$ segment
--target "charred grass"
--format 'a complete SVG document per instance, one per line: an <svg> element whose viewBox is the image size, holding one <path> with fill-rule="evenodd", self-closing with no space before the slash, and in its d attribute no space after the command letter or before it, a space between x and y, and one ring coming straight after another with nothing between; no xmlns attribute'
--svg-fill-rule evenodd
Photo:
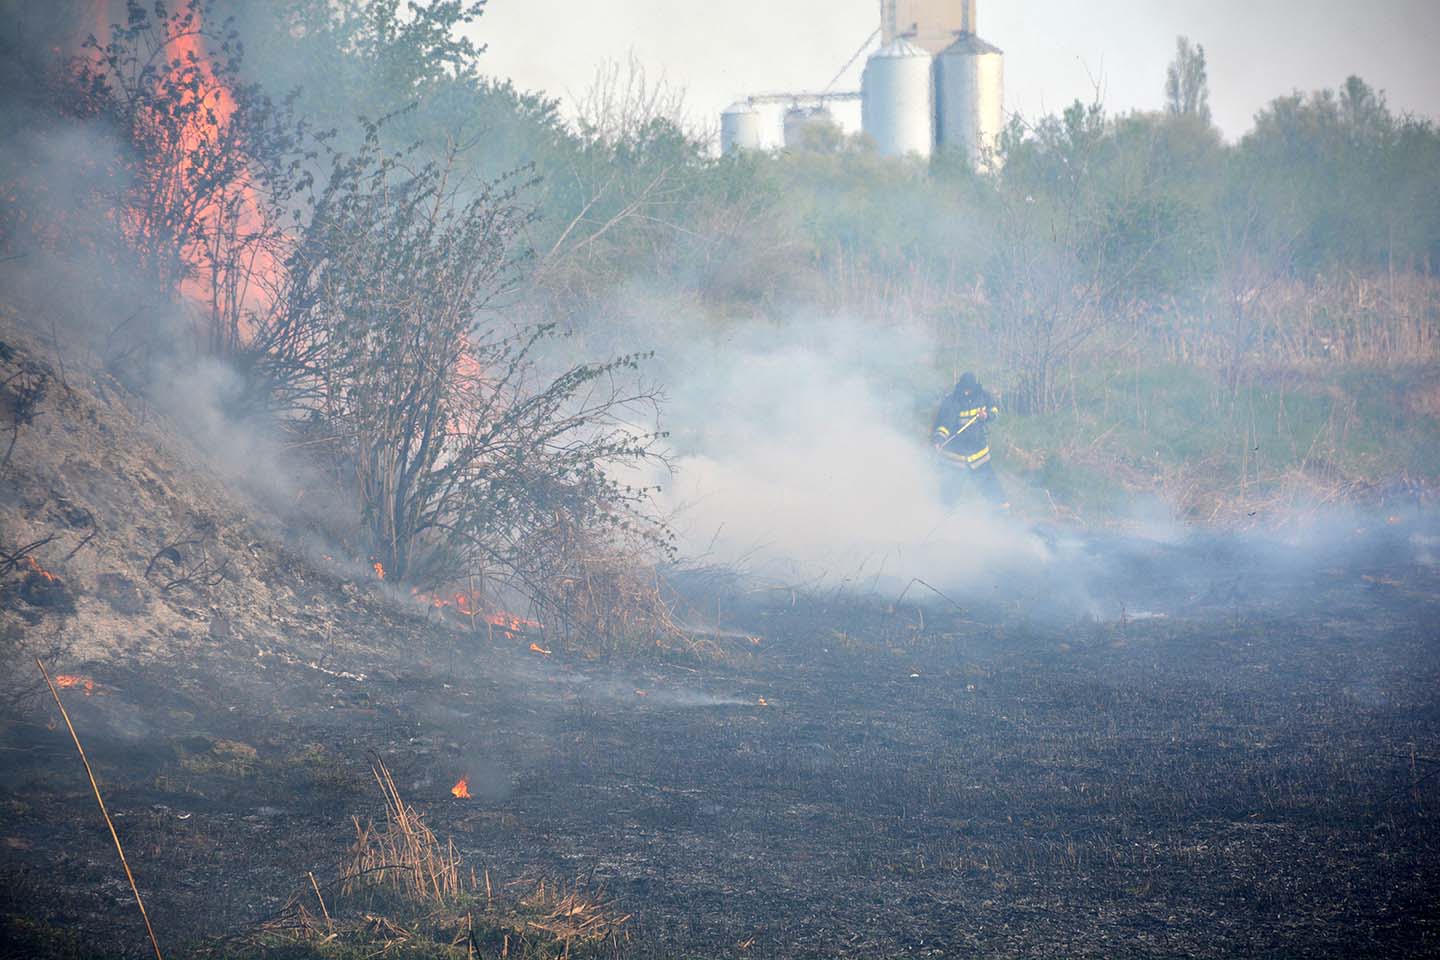
<svg viewBox="0 0 1440 960"><path fill-rule="evenodd" d="M430 650L378 664L189 659L162 667L93 666L94 693L67 692L168 955L210 957L537 956L733 957L1028 956L1428 956L1440 945L1432 866L1440 847L1440 733L1434 567L1387 566L1383 550L1361 563L1236 599L1232 590L1168 616L1054 622L1001 602L986 608L778 592L761 606L722 601L722 616L755 637L728 659L604 667L437 632ZM0 857L9 956L133 955L145 940L64 734L40 711L6 726ZM474 796L449 795L463 774Z"/></svg>

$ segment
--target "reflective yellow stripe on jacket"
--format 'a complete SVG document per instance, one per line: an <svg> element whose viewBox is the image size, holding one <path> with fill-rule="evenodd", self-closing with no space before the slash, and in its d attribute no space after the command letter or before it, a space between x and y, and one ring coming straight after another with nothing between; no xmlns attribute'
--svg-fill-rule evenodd
<svg viewBox="0 0 1440 960"><path fill-rule="evenodd" d="M977 452L972 454L966 454L945 450L941 450L941 456L954 462L966 464L973 469L977 469L989 460L990 449L988 445Z"/></svg>

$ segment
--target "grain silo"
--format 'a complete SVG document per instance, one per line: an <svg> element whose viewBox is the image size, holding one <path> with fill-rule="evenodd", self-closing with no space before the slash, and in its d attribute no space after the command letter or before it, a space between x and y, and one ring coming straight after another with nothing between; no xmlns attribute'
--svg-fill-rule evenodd
<svg viewBox="0 0 1440 960"><path fill-rule="evenodd" d="M754 106L744 101L736 101L721 114L721 145L722 153L728 154L738 150L757 150L763 147L763 124L761 114Z"/></svg>
<svg viewBox="0 0 1440 960"><path fill-rule="evenodd" d="M888 156L915 155L928 158L932 150L934 113L932 94L933 85L931 56L923 49L901 37L884 46L867 60L862 77L862 127L875 142L879 153Z"/></svg>
<svg viewBox="0 0 1440 960"><path fill-rule="evenodd" d="M994 154L1003 122L1003 51L977 36L973 4L967 4L961 30L956 39L935 58L935 105L937 150L961 150L976 170L989 169L995 162Z"/></svg>

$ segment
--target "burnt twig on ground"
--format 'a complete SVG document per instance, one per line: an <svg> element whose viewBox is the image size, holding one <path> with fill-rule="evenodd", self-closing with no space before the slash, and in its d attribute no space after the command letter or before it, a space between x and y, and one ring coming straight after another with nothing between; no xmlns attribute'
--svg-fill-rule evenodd
<svg viewBox="0 0 1440 960"><path fill-rule="evenodd" d="M62 562L70 560L82 549L93 540L99 530L92 524L90 532L65 555Z"/></svg>
<svg viewBox="0 0 1440 960"><path fill-rule="evenodd" d="M229 569L228 559L216 566L208 548L212 537L206 535L173 541L164 546L154 554L147 565L144 576L147 581L157 569L161 560L169 561L176 575L164 580L160 585L161 593L167 593L176 587L188 586L194 589L204 589L217 585L225 579Z"/></svg>
<svg viewBox="0 0 1440 960"><path fill-rule="evenodd" d="M35 662L45 680L71 735L86 771L91 786L103 817L110 832L141 914L157 960L163 960L163 956L132 872L112 820L106 808L93 771L69 716L49 675L40 659L36 657Z"/></svg>
<svg viewBox="0 0 1440 960"><path fill-rule="evenodd" d="M320 890L319 886L315 878L313 871L306 871L327 924L327 928L333 930L333 923Z"/></svg>

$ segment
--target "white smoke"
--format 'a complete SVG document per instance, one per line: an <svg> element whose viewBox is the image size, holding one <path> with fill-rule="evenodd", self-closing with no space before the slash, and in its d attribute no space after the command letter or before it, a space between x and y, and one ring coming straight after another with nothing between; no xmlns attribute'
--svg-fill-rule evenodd
<svg viewBox="0 0 1440 960"><path fill-rule="evenodd" d="M930 417L948 383L938 378L929 360L932 348L925 331L910 327L879 328L837 318L800 316L781 327L752 322L668 337L656 350L669 402L664 413L674 444L673 474L664 480L660 506L672 515L683 553L775 581L892 589L919 577L943 590L988 589L1009 570L1043 567L1050 555L1043 540L979 500L948 509L940 500L940 469L928 444Z"/></svg>

